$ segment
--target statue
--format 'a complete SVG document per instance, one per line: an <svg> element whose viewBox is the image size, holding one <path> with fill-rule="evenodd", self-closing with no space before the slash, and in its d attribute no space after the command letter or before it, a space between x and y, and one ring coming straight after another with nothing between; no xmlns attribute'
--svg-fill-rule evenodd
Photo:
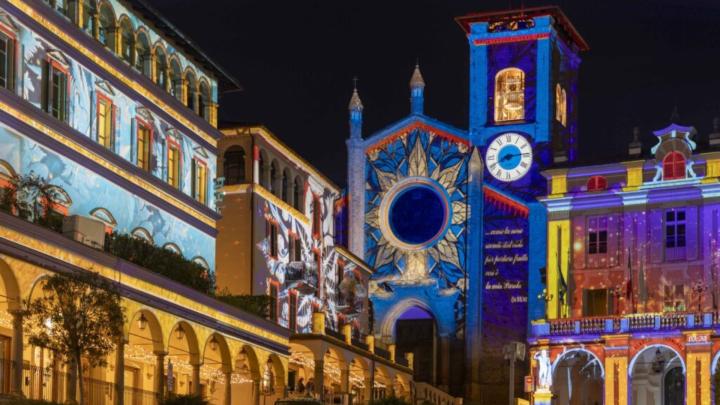
<svg viewBox="0 0 720 405"><path fill-rule="evenodd" d="M534 358L538 364L538 380L537 384L538 390L549 391L552 386L552 369L550 361L549 354L547 349L543 349L536 353L535 352Z"/></svg>

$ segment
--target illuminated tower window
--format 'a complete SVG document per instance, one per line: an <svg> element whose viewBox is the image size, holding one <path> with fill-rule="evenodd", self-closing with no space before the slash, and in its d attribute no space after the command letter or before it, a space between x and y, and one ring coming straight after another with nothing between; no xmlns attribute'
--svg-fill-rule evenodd
<svg viewBox="0 0 720 405"><path fill-rule="evenodd" d="M177 188L179 187L180 165L180 154L179 150L177 146L172 145L168 147L168 159L167 163L168 175L167 180L169 184Z"/></svg>
<svg viewBox="0 0 720 405"><path fill-rule="evenodd" d="M681 179L686 177L686 164L685 157L681 153L677 152L670 152L663 160L663 179L666 180Z"/></svg>
<svg viewBox="0 0 720 405"><path fill-rule="evenodd" d="M566 127L567 119L567 98L565 89L558 83L556 86L556 120Z"/></svg>
<svg viewBox="0 0 720 405"><path fill-rule="evenodd" d="M98 94L97 107L97 139L100 144L109 149L114 149L114 107L112 102L108 99L99 95Z"/></svg>
<svg viewBox="0 0 720 405"><path fill-rule="evenodd" d="M144 170L150 172L150 152L151 130L147 125L138 122L137 131L137 165Z"/></svg>
<svg viewBox="0 0 720 405"><path fill-rule="evenodd" d="M525 87L525 74L521 69L515 68L506 68L497 73L495 80L495 122L522 120L525 118L524 91Z"/></svg>

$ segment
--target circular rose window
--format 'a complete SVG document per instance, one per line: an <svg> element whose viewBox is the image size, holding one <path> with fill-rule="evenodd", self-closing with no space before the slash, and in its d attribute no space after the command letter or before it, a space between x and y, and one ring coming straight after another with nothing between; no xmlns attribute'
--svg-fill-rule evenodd
<svg viewBox="0 0 720 405"><path fill-rule="evenodd" d="M445 231L447 220L447 204L443 194L435 184L416 183L407 185L398 190L394 195L389 205L387 213L388 224L393 236L402 244L417 248L430 245Z"/></svg>

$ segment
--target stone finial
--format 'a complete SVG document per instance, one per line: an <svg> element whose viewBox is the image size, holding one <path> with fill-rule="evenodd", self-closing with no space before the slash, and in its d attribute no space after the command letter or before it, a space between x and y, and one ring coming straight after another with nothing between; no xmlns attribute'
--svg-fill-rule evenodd
<svg viewBox="0 0 720 405"><path fill-rule="evenodd" d="M628 152L629 156L634 157L638 157L642 155L642 144L639 139L640 135L640 130L637 126L633 128L633 137L632 141L629 145Z"/></svg>
<svg viewBox="0 0 720 405"><path fill-rule="evenodd" d="M425 82L420 70L419 65L419 63L416 63L415 68L411 77L410 83L410 87L411 89L418 88L424 88L425 86Z"/></svg>

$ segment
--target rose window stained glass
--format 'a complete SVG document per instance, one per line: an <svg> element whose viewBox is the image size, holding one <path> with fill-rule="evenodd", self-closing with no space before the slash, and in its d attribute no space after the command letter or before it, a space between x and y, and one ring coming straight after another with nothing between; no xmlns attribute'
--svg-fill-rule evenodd
<svg viewBox="0 0 720 405"><path fill-rule="evenodd" d="M396 238L405 243L412 245L426 244L432 242L444 230L446 219L446 209L444 200L435 190L423 185L419 185L406 188L397 195L391 204L389 211L389 223L392 231Z"/></svg>

